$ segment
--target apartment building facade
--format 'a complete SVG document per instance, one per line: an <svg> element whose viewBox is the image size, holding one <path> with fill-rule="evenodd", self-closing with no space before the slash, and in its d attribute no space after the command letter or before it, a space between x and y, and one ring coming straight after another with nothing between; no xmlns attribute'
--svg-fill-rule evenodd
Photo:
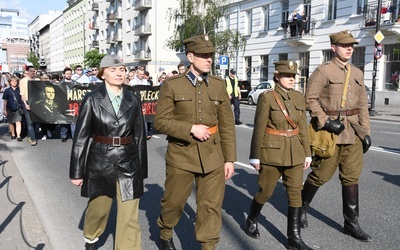
<svg viewBox="0 0 400 250"><path fill-rule="evenodd" d="M395 106L400 105L400 92L395 91L398 83L400 68L400 45L398 41L400 30L400 24L397 20L400 9L398 1L383 1L379 9L376 0L327 0L323 1L313 0L283 0L279 1L263 0L234 0L227 6L229 10L225 17L219 24L219 28L237 30L247 39L247 45L245 51L238 51L238 56L230 59L230 67L237 69L239 78L250 81L254 87L261 81L271 80L273 76L274 62L282 60L295 60L299 65L300 73L299 82L304 85L307 79L320 64L330 60L333 55L330 46L329 34L348 29L360 43L355 47L352 59L352 63L360 68L364 73L365 85L372 87L375 46L374 37L376 33L377 11L381 8L380 30L385 38L380 42L383 49L383 56L377 60L376 83L376 106ZM289 17L295 9L304 16L301 33L291 33L291 25L288 21Z"/></svg>
<svg viewBox="0 0 400 250"><path fill-rule="evenodd" d="M164 47L165 42L172 34L172 25L168 22L169 8L177 8L179 1L135 0L71 0L67 9L64 10L64 41L65 65L79 64L83 64L83 55L87 52L93 49L98 49L100 53L109 54L116 54L122 57L128 67L143 66L155 77L165 71L172 71L180 63L182 54L170 50ZM84 65L82 66L88 67L91 65Z"/></svg>

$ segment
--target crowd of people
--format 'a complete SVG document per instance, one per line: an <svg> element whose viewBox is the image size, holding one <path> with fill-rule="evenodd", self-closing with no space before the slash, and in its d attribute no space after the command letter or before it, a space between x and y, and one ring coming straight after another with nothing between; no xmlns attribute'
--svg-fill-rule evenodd
<svg viewBox="0 0 400 250"><path fill-rule="evenodd" d="M347 30L330 35L331 48L334 54L333 59L319 66L311 75L305 97L293 89L298 68L296 61L275 61L274 81L276 87L261 94L257 106L250 149L249 162L259 174L258 179L259 190L255 194L243 227L248 236L257 239L261 237L257 222L263 206L271 197L278 181L281 177L288 197L287 228L287 249L312 250L301 238L301 228L308 228L307 211L311 202L319 188L331 179L338 168L342 189L344 225L343 232L360 241L369 242L373 238L359 226L359 204L358 183L363 167L363 154L367 152L371 144L367 99L362 72L349 63L357 40ZM237 159L235 125L240 125L238 108L235 103L240 97L234 68L225 80L210 74L215 48L207 35L199 35L184 40L185 50L190 66L178 65L178 71L170 74L161 74L158 81L161 86L154 121L154 128L167 136L168 145L165 156L166 174L164 194L160 203L161 209L157 224L160 230L159 247L164 250L176 250L173 239L174 229L181 217L188 198L195 183L197 207L195 226L196 239L204 250L214 250L219 242L222 225L222 207L225 191L225 181L234 175L234 163ZM117 210L115 249L141 249L141 234L138 215L140 197L144 195L144 179L148 177L147 142L149 136L138 97L122 86L151 85L149 74L141 67L127 71L124 62L116 55L107 55L102 59L97 77L105 82L98 89L87 94L83 101L76 126L71 155L69 178L74 185L81 188L81 195L89 199L84 219L83 232L86 250L98 249L97 243L106 227L113 199L116 198ZM25 85L18 90L18 77L12 76L8 79L10 87L3 92L4 105L9 121L15 122L11 139L20 139L19 108L14 107L22 104L24 116L29 116L29 103ZM310 128L306 118L307 108L312 116L311 121L318 129L337 136L332 154L327 156L317 154L309 138ZM35 70L28 67L27 76L19 83L35 78ZM312 169L303 185L303 171L310 167ZM72 76L72 70L65 69L64 75ZM236 112L232 112L232 103Z"/></svg>

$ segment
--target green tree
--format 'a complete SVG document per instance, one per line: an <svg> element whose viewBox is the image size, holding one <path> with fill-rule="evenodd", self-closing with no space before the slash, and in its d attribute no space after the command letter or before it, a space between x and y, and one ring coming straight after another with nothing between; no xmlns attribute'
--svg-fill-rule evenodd
<svg viewBox="0 0 400 250"><path fill-rule="evenodd" d="M88 67L95 66L99 66L102 59L106 54L100 54L98 49L95 49L88 52L84 55L84 65Z"/></svg>
<svg viewBox="0 0 400 250"><path fill-rule="evenodd" d="M170 49L177 51L183 51L183 40L196 35L207 34L213 42L219 54L228 56L235 58L235 52L239 50L245 50L246 43L246 39L242 37L239 31L229 30L217 30L217 24L227 12L226 4L228 4L229 0L180 0L179 8L175 9L169 9L169 13L170 22L173 26L173 34L166 42L166 46Z"/></svg>
<svg viewBox="0 0 400 250"><path fill-rule="evenodd" d="M28 53L27 57L27 61L31 63L32 63L35 68L35 69L39 69L39 59L37 55L33 52L32 51Z"/></svg>

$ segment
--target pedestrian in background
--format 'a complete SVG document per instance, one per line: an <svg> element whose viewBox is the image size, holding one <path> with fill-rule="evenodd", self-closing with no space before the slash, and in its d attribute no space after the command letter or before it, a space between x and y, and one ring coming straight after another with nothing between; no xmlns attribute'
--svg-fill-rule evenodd
<svg viewBox="0 0 400 250"><path fill-rule="evenodd" d="M235 125L241 125L242 123L240 120L240 103L241 95L240 88L238 84L238 80L236 76L236 70L234 69L230 69L229 74L230 75L225 78L226 87L230 100L231 103L234 107Z"/></svg>
<svg viewBox="0 0 400 250"><path fill-rule="evenodd" d="M332 60L319 66L310 77L306 94L306 100L312 118L311 123L315 122L319 128L338 135L334 155L325 159L315 155L311 167L313 171L308 176L303 188L302 195L303 206L302 211L302 227L308 227L308 222L306 216L307 209L318 189L324 184L329 181L339 167L339 177L342 187L342 200L344 220L344 232L361 241L372 241L371 237L361 229L358 222L359 212L359 188L358 183L363 167L363 153L367 152L371 144L367 94L363 79L363 72L349 62L354 51L354 45L359 43L348 30L330 34L331 48L335 55ZM347 73L349 75L348 88L345 99L345 107L340 107ZM337 119L340 115L341 120Z"/></svg>
<svg viewBox="0 0 400 250"><path fill-rule="evenodd" d="M11 141L16 139L20 142L22 141L21 134L22 127L21 125L22 117L19 112L19 108L23 105L20 94L20 91L18 86L19 82L19 78L15 76L12 76L8 79L10 87L5 89L4 93L2 97L3 101L3 107L4 113L8 120L9 125L9 129L11 133Z"/></svg>
<svg viewBox="0 0 400 250"><path fill-rule="evenodd" d="M138 218L139 206L139 199L143 194L144 190L143 183L148 174L146 141L143 115L139 97L123 87L126 75L124 62L116 55L107 55L101 61L98 78L104 80L105 84L101 85L99 89L87 94L82 102L76 128L72 149L70 167L70 179L74 185L81 187L81 195L90 198L86 210L83 232L86 243L86 249L97 249L96 243L106 227L113 199L115 197L117 204L117 216L114 249L141 249L141 235ZM88 144L92 134L93 140L88 151Z"/></svg>
<svg viewBox="0 0 400 250"><path fill-rule="evenodd" d="M282 182L285 186L288 199L287 232L288 242L288 249L306 250L311 248L306 245L302 240L300 233L300 212L302 204L301 199L301 193L303 181L303 170L308 168L312 161L307 129L305 101L303 95L293 89L297 72L297 64L292 61L280 61L275 63L274 82L276 83L274 89L270 91L266 91L261 94L258 101L254 123L254 128L251 142L250 159L250 164L259 172L258 183L260 187L251 204L251 208L245 223L245 232L251 237L256 238L260 237L257 220L264 204L270 199L278 181L282 176Z"/></svg>
<svg viewBox="0 0 400 250"><path fill-rule="evenodd" d="M183 74L182 75L185 73L186 69L185 65L183 63L179 63L177 66L177 68L179 72L179 74Z"/></svg>
<svg viewBox="0 0 400 250"><path fill-rule="evenodd" d="M196 185L197 214L195 226L196 240L200 242L203 250L214 250L219 240L222 223L222 205L225 189L225 180L229 179L234 172L233 162L236 161L236 142L233 115L223 79L209 75L215 48L207 35L199 35L183 41L187 57L190 63L189 70L186 74L167 78L161 86L155 118L155 126L156 130L167 135L168 145L166 155L166 175L164 195L161 202L161 214L157 221L160 231L161 249L170 250L176 249L173 242L173 230L181 216L187 200L192 191L194 181Z"/></svg>

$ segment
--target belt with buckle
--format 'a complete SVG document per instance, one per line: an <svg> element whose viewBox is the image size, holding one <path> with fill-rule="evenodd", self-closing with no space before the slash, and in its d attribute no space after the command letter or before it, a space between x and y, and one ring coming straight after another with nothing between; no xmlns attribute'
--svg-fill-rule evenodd
<svg viewBox="0 0 400 250"><path fill-rule="evenodd" d="M265 133L273 135L285 136L286 137L292 137L299 134L299 132L298 128L291 130L278 130L266 127L265 132Z"/></svg>
<svg viewBox="0 0 400 250"><path fill-rule="evenodd" d="M94 135L93 137L93 141L104 144L110 145L114 147L118 147L122 145L126 145L132 143L133 141L133 137L132 135L125 137L107 137Z"/></svg>
<svg viewBox="0 0 400 250"><path fill-rule="evenodd" d="M359 110L357 109L349 109L347 110L341 110L343 111L335 110L325 110L325 112L327 115L334 116L339 116L339 114L342 116L351 116L359 114Z"/></svg>
<svg viewBox="0 0 400 250"><path fill-rule="evenodd" d="M209 127L208 130L210 134L213 134L217 132L218 131L218 127L216 124L215 126Z"/></svg>

